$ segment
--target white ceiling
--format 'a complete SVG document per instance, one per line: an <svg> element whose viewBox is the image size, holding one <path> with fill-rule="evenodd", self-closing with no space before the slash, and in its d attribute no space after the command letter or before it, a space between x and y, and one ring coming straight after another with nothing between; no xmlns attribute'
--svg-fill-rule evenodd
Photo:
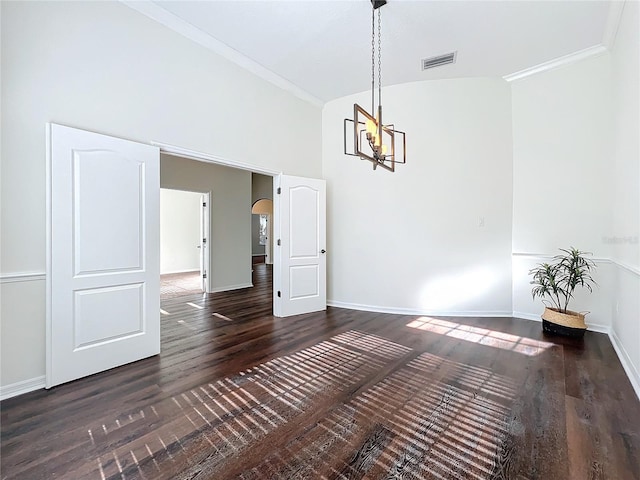
<svg viewBox="0 0 640 480"><path fill-rule="evenodd" d="M567 55L607 43L607 36L612 37L610 1L424 1L391 0L382 8L383 64L383 86L428 79L480 76L506 76ZM281 86L298 91L298 95L320 103L371 88L371 5L369 0L225 1L155 1L125 3L194 39ZM457 63L422 72L420 59L451 52L457 51Z"/></svg>

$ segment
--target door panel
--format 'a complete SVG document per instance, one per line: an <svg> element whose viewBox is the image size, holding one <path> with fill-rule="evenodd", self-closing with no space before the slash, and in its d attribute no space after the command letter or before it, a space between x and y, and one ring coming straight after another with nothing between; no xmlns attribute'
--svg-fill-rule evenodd
<svg viewBox="0 0 640 480"><path fill-rule="evenodd" d="M76 275L143 269L144 245L141 241L142 225L144 206L144 164L136 159L127 159L116 152L102 151L77 151L73 151L73 202L74 210L73 221L74 241L73 245ZM104 251L109 251L110 255L104 255Z"/></svg>
<svg viewBox="0 0 640 480"><path fill-rule="evenodd" d="M319 249L318 245L319 239L318 210L319 210L320 192L318 189L306 185L302 186L297 186L289 189L290 215L289 230L290 258L314 258L318 256Z"/></svg>
<svg viewBox="0 0 640 480"><path fill-rule="evenodd" d="M74 351L106 342L122 339L127 337L144 333L144 284L134 284L114 287L105 287L78 291L74 292Z"/></svg>
<svg viewBox="0 0 640 480"><path fill-rule="evenodd" d="M159 149L150 146L58 125L48 125L48 194L47 337L47 388L160 353L159 275Z"/></svg>
<svg viewBox="0 0 640 480"><path fill-rule="evenodd" d="M286 316L322 310L326 309L326 258L325 253L326 231L325 219L326 213L326 197L324 180L313 179L281 175L279 179L280 193L275 195L278 216L276 230L280 232L280 245L274 245L276 256L276 264L281 266L274 270L274 311L276 316Z"/></svg>
<svg viewBox="0 0 640 480"><path fill-rule="evenodd" d="M305 298L317 296L319 293L319 270L318 265L302 265L298 266L290 266L290 299L296 299Z"/></svg>

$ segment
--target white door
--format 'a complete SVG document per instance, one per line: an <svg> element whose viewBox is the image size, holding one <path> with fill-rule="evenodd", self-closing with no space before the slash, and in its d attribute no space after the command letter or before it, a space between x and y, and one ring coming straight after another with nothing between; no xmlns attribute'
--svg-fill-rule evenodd
<svg viewBox="0 0 640 480"><path fill-rule="evenodd" d="M200 219L200 244L198 247L200 250L200 263L201 285L203 293L210 292L208 287L209 281L208 269L209 261L209 211L210 193L203 193L201 196Z"/></svg>
<svg viewBox="0 0 640 480"><path fill-rule="evenodd" d="M265 264L273 264L272 253L272 247L273 243L272 241L273 233L272 222L273 214L266 214L267 230L267 237L265 247Z"/></svg>
<svg viewBox="0 0 640 480"><path fill-rule="evenodd" d="M46 383L47 388L157 354L160 350L159 274L159 148L49 123L47 127L48 178L47 237L47 340Z"/></svg>
<svg viewBox="0 0 640 480"><path fill-rule="evenodd" d="M325 180L280 175L274 194L275 201L276 229L274 248L276 259L274 267L274 315L281 317L317 311L326 310L326 203Z"/></svg>

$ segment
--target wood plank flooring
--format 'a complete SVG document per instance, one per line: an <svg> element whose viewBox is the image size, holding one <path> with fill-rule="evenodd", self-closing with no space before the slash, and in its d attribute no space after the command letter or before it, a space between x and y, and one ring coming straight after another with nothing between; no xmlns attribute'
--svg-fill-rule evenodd
<svg viewBox="0 0 640 480"><path fill-rule="evenodd" d="M178 296L191 295L199 294L203 292L202 285L202 281L199 271L194 271L190 272L186 272L160 275L160 292L162 300Z"/></svg>
<svg viewBox="0 0 640 480"><path fill-rule="evenodd" d="M51 389L34 392L1 402L0 479L283 479L304 478L353 479L640 479L640 405L606 335L588 332L582 341L543 336L540 323L508 318L440 318L391 315L331 308L323 312L282 319L272 317L270 266L254 265L254 289L209 295L200 294L166 299L162 301L162 355Z"/></svg>

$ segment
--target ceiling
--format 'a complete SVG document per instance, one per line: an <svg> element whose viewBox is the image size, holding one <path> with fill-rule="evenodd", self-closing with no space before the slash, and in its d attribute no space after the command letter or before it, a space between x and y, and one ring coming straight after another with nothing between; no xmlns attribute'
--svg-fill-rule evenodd
<svg viewBox="0 0 640 480"><path fill-rule="evenodd" d="M611 1L424 1L391 0L382 8L383 86L422 80L482 76L503 77L586 49L601 48L611 34ZM318 104L340 97L369 89L371 80L371 5L369 0L225 1L147 1L142 7L139 2L124 2L153 18L207 46L260 75ZM421 59L446 53L457 51L457 63L421 72Z"/></svg>

